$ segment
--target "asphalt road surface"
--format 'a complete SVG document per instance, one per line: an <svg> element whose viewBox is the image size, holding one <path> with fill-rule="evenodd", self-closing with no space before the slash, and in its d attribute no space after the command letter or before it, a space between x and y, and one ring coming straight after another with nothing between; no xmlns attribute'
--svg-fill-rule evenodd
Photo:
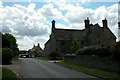
<svg viewBox="0 0 120 80"><path fill-rule="evenodd" d="M64 67L55 63L45 61L37 59L29 58L20 58L20 62L18 63L17 64L18 69L15 69L14 67L15 72L19 74L19 77L24 78L98 78L91 75L86 74L81 72L79 72L75 70Z"/></svg>

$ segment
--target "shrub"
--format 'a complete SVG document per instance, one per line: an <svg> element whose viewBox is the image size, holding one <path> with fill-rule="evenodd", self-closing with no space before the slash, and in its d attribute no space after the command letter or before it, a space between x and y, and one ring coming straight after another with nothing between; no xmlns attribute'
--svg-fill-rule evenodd
<svg viewBox="0 0 120 80"><path fill-rule="evenodd" d="M112 55L113 59L120 61L120 48L114 48L112 51Z"/></svg>
<svg viewBox="0 0 120 80"><path fill-rule="evenodd" d="M49 54L49 59L56 60L57 59L61 59L60 55L60 51L57 49L56 49Z"/></svg>
<svg viewBox="0 0 120 80"><path fill-rule="evenodd" d="M53 52L52 51L49 55L49 58L55 60L53 59L57 59L58 55L57 53Z"/></svg>
<svg viewBox="0 0 120 80"><path fill-rule="evenodd" d="M7 48L2 48L2 64L6 64L10 63L13 57L14 57L13 52L11 49Z"/></svg>
<svg viewBox="0 0 120 80"><path fill-rule="evenodd" d="M93 55L106 56L110 56L111 54L110 50L109 49L109 48L102 47L98 46L87 46L89 47L85 47L81 49L79 49L76 53L76 55Z"/></svg>

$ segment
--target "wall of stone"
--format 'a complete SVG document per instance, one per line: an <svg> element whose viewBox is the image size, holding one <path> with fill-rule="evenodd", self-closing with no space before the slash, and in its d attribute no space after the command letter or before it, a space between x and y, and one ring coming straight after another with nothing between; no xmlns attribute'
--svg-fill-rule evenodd
<svg viewBox="0 0 120 80"><path fill-rule="evenodd" d="M116 61L109 57L102 57L98 56L84 55L78 55L80 56L76 55L78 56L65 56L64 58L65 62L71 63L83 66L85 66L93 68L106 69L107 70L120 72L120 62Z"/></svg>

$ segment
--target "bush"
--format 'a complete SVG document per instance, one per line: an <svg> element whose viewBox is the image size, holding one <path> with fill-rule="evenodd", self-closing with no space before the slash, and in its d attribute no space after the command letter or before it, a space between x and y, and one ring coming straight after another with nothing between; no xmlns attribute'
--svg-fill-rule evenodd
<svg viewBox="0 0 120 80"><path fill-rule="evenodd" d="M120 61L120 48L114 48L112 51L112 55L113 59Z"/></svg>
<svg viewBox="0 0 120 80"><path fill-rule="evenodd" d="M52 51L49 55L49 58L52 59L56 59L57 55L58 57L57 53L53 52Z"/></svg>
<svg viewBox="0 0 120 80"><path fill-rule="evenodd" d="M54 60L56 60L61 59L60 55L60 51L57 49L56 49L49 54L49 59Z"/></svg>
<svg viewBox="0 0 120 80"><path fill-rule="evenodd" d="M87 46L89 47L85 47L81 49L79 49L76 53L76 55L93 55L106 56L110 56L111 54L110 50L109 49L109 48L102 47L98 46Z"/></svg>
<svg viewBox="0 0 120 80"><path fill-rule="evenodd" d="M6 64L10 63L13 57L14 57L13 52L11 49L7 48L2 48L2 64Z"/></svg>

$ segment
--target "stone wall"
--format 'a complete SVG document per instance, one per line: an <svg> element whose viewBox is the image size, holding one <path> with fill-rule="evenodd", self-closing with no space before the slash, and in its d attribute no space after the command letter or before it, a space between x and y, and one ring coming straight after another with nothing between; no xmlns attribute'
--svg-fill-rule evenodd
<svg viewBox="0 0 120 80"><path fill-rule="evenodd" d="M65 62L71 63L83 66L85 66L93 68L106 69L107 70L120 72L120 62L116 61L109 57L102 57L98 56L84 55L78 55L80 56L76 55L78 56L65 56L64 58Z"/></svg>

